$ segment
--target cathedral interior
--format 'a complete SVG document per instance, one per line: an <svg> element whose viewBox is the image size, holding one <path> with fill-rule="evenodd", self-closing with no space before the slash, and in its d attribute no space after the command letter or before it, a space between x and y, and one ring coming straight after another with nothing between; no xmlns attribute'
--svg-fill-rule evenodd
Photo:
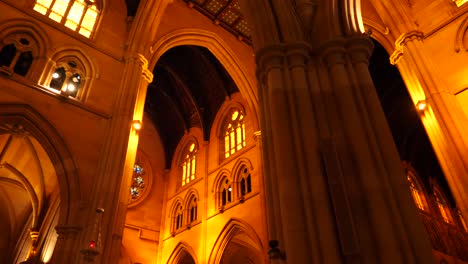
<svg viewBox="0 0 468 264"><path fill-rule="evenodd" d="M0 231L0 263L61 264L65 263L140 264L263 264L414 263L462 264L468 262L468 75L468 0L115 0L0 0Z"/></svg>

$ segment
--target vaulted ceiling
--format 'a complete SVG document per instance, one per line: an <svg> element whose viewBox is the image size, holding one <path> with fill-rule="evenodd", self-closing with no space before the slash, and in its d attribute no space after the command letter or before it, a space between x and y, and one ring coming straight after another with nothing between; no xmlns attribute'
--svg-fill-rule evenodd
<svg viewBox="0 0 468 264"><path fill-rule="evenodd" d="M183 135L192 127L199 127L203 132L204 139L209 141L211 126L218 111L224 101L232 94L238 91L236 85L220 63L206 48L195 46L178 46L169 50L160 58L153 71L154 81L149 85L146 98L145 111L150 117L158 131L165 149L166 159L166 168L169 168L176 147Z"/></svg>
<svg viewBox="0 0 468 264"><path fill-rule="evenodd" d="M251 45L251 30L241 13L238 0L182 0L190 7L206 16L216 24L219 25L234 35L239 39L250 45ZM140 1L141 0L126 0L127 10L127 16L131 17L135 17ZM181 0L175 0L178 1L183 1Z"/></svg>

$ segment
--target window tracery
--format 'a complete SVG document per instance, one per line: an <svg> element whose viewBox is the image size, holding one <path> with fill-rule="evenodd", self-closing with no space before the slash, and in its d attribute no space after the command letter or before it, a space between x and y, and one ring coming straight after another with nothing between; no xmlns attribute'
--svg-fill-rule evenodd
<svg viewBox="0 0 468 264"><path fill-rule="evenodd" d="M13 73L24 76L28 73L33 61L33 42L29 37L22 34L18 34L8 37L3 40L0 51L0 69L4 72L10 75Z"/></svg>
<svg viewBox="0 0 468 264"><path fill-rule="evenodd" d="M183 224L183 208L181 204L180 203L176 205L174 218L173 229L173 233L181 228L182 228Z"/></svg>
<svg viewBox="0 0 468 264"><path fill-rule="evenodd" d="M54 71L51 76L49 87L56 90L65 95L73 97L77 97L78 94L83 85L84 67L74 58L63 58L58 62L56 67Z"/></svg>
<svg viewBox="0 0 468 264"><path fill-rule="evenodd" d="M439 210L441 216L443 220L447 223L452 223L450 212L450 210L445 199L443 197L438 190L434 190L434 196L436 200L437 206Z"/></svg>
<svg viewBox="0 0 468 264"><path fill-rule="evenodd" d="M246 166L242 166L241 170L240 168L240 173L239 177L240 181L239 180L240 193L242 199L246 194L253 192L252 191L251 178L251 174L249 170Z"/></svg>
<svg viewBox="0 0 468 264"><path fill-rule="evenodd" d="M246 146L245 135L245 131L244 114L238 109L234 109L226 121L224 132L224 158L228 158L236 152Z"/></svg>
<svg viewBox="0 0 468 264"><path fill-rule="evenodd" d="M416 205L419 209L425 211L426 209L425 204L425 199L424 194L421 188L417 182L415 182L414 176L409 173L408 174L407 178L410 185L410 190L414 201Z"/></svg>
<svg viewBox="0 0 468 264"><path fill-rule="evenodd" d="M184 186L190 182L191 181L195 180L196 164L196 155L197 149L196 144L193 142L189 144L188 143L185 153L182 164L182 186Z"/></svg>
<svg viewBox="0 0 468 264"><path fill-rule="evenodd" d="M188 211L189 215L189 223L192 223L196 221L197 219L198 210L197 203L197 198L194 196L192 196L190 200Z"/></svg>
<svg viewBox="0 0 468 264"><path fill-rule="evenodd" d="M227 178L223 180L220 190L220 195L221 195L220 199L220 203L221 207L223 207L228 204L232 202L232 186L229 180Z"/></svg>
<svg viewBox="0 0 468 264"><path fill-rule="evenodd" d="M33 9L38 12L82 35L89 38L94 30L99 13L95 0L37 0Z"/></svg>

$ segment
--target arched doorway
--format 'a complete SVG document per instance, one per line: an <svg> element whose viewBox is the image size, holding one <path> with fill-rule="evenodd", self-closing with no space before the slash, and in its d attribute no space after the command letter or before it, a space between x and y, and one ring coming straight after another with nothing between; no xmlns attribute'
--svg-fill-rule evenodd
<svg viewBox="0 0 468 264"><path fill-rule="evenodd" d="M65 165L62 161L71 157L62 139L51 125L33 109L25 105L0 105L0 201L3 206L0 209L0 230L4 230L5 234L0 240L0 263L19 263L27 259L35 261L47 262L51 259L57 240L57 234L54 228L59 224L67 224L70 219L70 200L75 198L74 202L79 202L74 191L70 191L70 184L79 194L79 185L76 181L75 168L73 162Z"/></svg>
<svg viewBox="0 0 468 264"><path fill-rule="evenodd" d="M264 253L262 246L255 232L248 224L236 219L231 219L226 225L216 241L208 263L213 264L236 264L240 263L251 264L258 264L265 263L265 259L266 253Z"/></svg>

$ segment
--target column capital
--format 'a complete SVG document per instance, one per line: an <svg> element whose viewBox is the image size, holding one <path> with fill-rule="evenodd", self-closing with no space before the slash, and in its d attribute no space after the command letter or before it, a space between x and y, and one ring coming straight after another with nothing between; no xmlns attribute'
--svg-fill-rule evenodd
<svg viewBox="0 0 468 264"><path fill-rule="evenodd" d="M142 77L149 83L151 83L153 79L153 75L151 70L148 69L148 61L145 56L139 53L135 53L135 54L129 56L126 60L129 61L133 60L141 67L142 73Z"/></svg>
<svg viewBox="0 0 468 264"><path fill-rule="evenodd" d="M345 40L343 39L334 39L336 40L329 41L322 45L318 50L318 54L328 67L330 67L337 64L345 64L346 62L346 55Z"/></svg>
<svg viewBox="0 0 468 264"><path fill-rule="evenodd" d="M372 51L374 46L372 42L369 37L362 35L360 36L355 36L349 39L346 44L346 47L350 55L351 61L354 63L362 63L360 62L367 64L369 63L369 59L372 54Z"/></svg>
<svg viewBox="0 0 468 264"><path fill-rule="evenodd" d="M410 42L414 40L422 40L424 37L424 33L420 31L414 30L400 35L395 42L395 50L390 56L390 62L392 65L396 65L403 55L404 51L404 48L408 42Z"/></svg>
<svg viewBox="0 0 468 264"><path fill-rule="evenodd" d="M281 68L285 66L290 67L305 66L311 58L311 53L312 49L309 43L305 42L293 42L287 43L272 44L264 47L258 50L255 55L258 67L257 75L261 76L265 72L272 68Z"/></svg>

